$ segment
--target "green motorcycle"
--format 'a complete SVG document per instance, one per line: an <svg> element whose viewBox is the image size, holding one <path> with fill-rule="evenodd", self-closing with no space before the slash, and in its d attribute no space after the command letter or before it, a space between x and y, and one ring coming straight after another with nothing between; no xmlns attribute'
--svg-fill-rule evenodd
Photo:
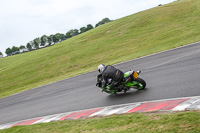
<svg viewBox="0 0 200 133"><path fill-rule="evenodd" d="M125 94L130 88L133 88L139 90L141 90L145 88L146 87L146 83L143 79L138 77L138 75L142 72L140 71L135 71L131 70L129 71L124 74L124 78L122 82L116 87L114 89L110 90L110 86L109 85L112 81L112 79L108 79L108 83L104 89L102 86L102 84L104 84L103 78L101 77L98 78L98 84L97 86L102 89L102 92L105 92L111 94L117 94L117 92L122 92L123 90Z"/></svg>

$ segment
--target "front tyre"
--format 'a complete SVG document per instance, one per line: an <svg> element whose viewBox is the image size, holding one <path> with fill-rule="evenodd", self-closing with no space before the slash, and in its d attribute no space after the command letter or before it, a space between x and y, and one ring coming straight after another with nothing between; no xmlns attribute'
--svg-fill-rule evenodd
<svg viewBox="0 0 200 133"><path fill-rule="evenodd" d="M146 87L146 83L143 79L138 77L135 81L137 81L138 82L137 87L138 90L141 90L145 88Z"/></svg>

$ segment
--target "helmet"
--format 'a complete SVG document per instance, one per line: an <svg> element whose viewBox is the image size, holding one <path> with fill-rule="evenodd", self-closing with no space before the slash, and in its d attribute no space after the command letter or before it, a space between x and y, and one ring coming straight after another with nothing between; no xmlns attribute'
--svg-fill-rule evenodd
<svg viewBox="0 0 200 133"><path fill-rule="evenodd" d="M100 73L102 73L105 68L105 65L104 64L100 64L98 67L99 74Z"/></svg>

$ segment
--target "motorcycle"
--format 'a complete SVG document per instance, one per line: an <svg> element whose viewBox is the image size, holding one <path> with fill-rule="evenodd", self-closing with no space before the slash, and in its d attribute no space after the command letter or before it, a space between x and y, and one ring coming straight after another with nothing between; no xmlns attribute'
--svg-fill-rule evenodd
<svg viewBox="0 0 200 133"><path fill-rule="evenodd" d="M124 74L124 78L122 82L116 87L114 89L110 90L110 86L109 85L112 81L112 79L108 79L107 84L105 88L102 87L105 82L104 82L102 77L99 77L97 82L98 82L96 86L97 86L102 89L102 92L105 92L111 94L117 94L117 92L121 92L124 91L124 93L125 93L132 88L139 90L141 90L145 88L146 87L146 83L143 79L138 77L138 76L141 72L142 71L137 71L131 70L129 71Z"/></svg>

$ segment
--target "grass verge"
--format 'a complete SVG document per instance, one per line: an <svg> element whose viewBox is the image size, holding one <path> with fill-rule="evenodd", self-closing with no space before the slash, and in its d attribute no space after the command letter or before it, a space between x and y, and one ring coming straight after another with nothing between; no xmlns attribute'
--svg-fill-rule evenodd
<svg viewBox="0 0 200 133"><path fill-rule="evenodd" d="M108 117L96 118L87 119L71 120L62 121L46 123L32 125L24 126L19 126L13 127L8 129L0 130L0 133L56 133L88 133L92 132L97 133L101 132L106 133L131 133L135 132L140 133L162 133L166 132L167 133L171 132L176 133L200 133L200 112L198 111L191 111L187 112L169 113L160 114L160 112L140 113L134 113L119 115L113 115Z"/></svg>

